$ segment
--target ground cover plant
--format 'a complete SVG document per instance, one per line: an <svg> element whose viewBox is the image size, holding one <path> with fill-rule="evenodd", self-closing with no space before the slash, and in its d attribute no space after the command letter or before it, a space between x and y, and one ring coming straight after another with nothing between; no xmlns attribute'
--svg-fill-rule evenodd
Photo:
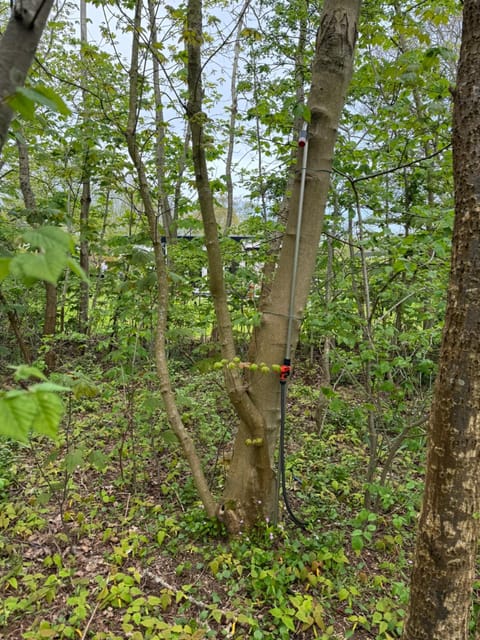
<svg viewBox="0 0 480 640"><path fill-rule="evenodd" d="M320 391L319 371L308 362L298 368L291 383L286 464L290 504L307 524L306 532L293 524L284 509L278 524L267 523L229 539L219 522L207 518L194 490L188 470L166 420L148 359L134 378L117 366L101 361L80 374L67 371L53 375L60 382L79 380L70 396L57 443L37 435L25 446L2 440L2 487L0 519L1 585L1 634L5 639L34 638L150 639L159 638L394 638L400 635L408 594L409 560L421 490L422 456L420 447L405 448L392 466L386 486L378 487L379 505L375 512L364 508L365 485L360 470L368 464L368 447L361 418L339 399L328 411L321 435L314 416ZM221 393L221 373L215 369L201 373L187 361L175 360L173 374L189 420L195 421L197 443L209 461L209 482L216 491L221 489L229 459L226 445L230 438L214 415L231 412ZM345 387L343 395L355 396L352 388Z"/></svg>

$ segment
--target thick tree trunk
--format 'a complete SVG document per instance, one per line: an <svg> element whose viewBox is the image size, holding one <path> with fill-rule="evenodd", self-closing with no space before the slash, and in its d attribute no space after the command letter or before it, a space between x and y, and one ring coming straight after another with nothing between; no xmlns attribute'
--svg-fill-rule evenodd
<svg viewBox="0 0 480 640"><path fill-rule="evenodd" d="M451 273L439 371L430 419L425 492L419 525L411 584L411 600L402 640L466 640L469 636L469 623L479 528L480 494L480 271L480 94L478 90L478 61L480 57L480 6L477 0L465 0L462 42L456 89L454 93L454 118L453 139L455 195L455 219Z"/></svg>
<svg viewBox="0 0 480 640"><path fill-rule="evenodd" d="M13 95L18 87L23 86L29 69L32 63L36 50L54 0L24 0L20 2L15 2L11 17L0 41L0 153L6 140L10 123L13 116L13 112L8 103L8 97Z"/></svg>
<svg viewBox="0 0 480 640"><path fill-rule="evenodd" d="M312 83L308 104L311 116L308 134L308 152L298 264L298 276L295 288L293 316L294 320L290 347L293 354L297 342L300 323L305 308L315 264L329 188L334 147L338 126L353 68L353 56L357 33L357 25L361 2L357 0L326 0L323 7L312 70ZM279 431L280 409L280 386L278 376L274 374L251 373L249 377L248 394L264 421L264 446L257 452L245 444L247 430L241 425L235 441L234 452L223 500L230 509L229 517L231 521L243 521L249 527L258 516L259 506L263 517L273 517L276 511L276 485L274 467L274 456ZM290 292L300 200L302 170L298 169L292 193L286 230L269 298L264 302L261 325L254 333L250 350L251 358L257 363L282 364L287 350L287 334ZM297 167L302 167L303 149L299 148Z"/></svg>

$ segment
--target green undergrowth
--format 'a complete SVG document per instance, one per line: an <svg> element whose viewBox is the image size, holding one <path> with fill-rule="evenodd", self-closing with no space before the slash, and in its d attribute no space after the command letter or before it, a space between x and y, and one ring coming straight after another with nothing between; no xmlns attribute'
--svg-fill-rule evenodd
<svg viewBox="0 0 480 640"><path fill-rule="evenodd" d="M320 386L296 377L290 384L287 437L287 481L291 508L307 525L307 531L294 526L283 508L279 525L269 523L229 540L219 523L206 519L178 446L166 422L154 374L149 369L129 374L116 365L108 369L92 366L76 396L71 396L56 444L38 435L27 445L0 442L0 636L6 640L61 638L103 640L132 639L271 638L368 639L386 640L400 637L408 596L407 586L410 556L421 487L419 448L405 446L389 471L387 482L369 487L376 499L376 509L364 508L364 476L368 458L362 414L343 401L330 406L320 432L314 418ZM231 441L235 420L222 392L220 371L200 372L179 364L172 371L184 420L193 433L203 457L213 492L221 492L227 470L222 453Z"/></svg>

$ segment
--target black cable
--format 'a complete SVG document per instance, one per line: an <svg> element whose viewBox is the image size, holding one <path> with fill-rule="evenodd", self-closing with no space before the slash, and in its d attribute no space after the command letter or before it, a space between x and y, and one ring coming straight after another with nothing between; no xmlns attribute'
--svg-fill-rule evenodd
<svg viewBox="0 0 480 640"><path fill-rule="evenodd" d="M279 454L279 470L281 481L283 500L287 511L292 521L299 527L306 531L308 531L307 523L299 519L294 513L289 502L286 484L285 451L285 434L286 412L286 380L280 380L281 390L281 402L280 431Z"/></svg>

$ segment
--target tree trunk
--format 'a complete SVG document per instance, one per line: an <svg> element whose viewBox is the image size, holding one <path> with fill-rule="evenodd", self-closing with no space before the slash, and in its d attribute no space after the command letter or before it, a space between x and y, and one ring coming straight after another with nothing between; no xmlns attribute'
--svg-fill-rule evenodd
<svg viewBox="0 0 480 640"><path fill-rule="evenodd" d="M85 49L88 44L87 27L87 15L86 0L80 0L80 54L82 62L82 101L83 115L82 113L84 142L82 175L81 179L82 187L79 230L80 234L80 265L88 278L89 274L89 241L88 237L91 200L91 183L89 150L91 145L89 129L90 115L88 105L87 87L88 79L87 66L88 62L85 56ZM79 316L79 332L88 333L89 313L89 282L81 280L78 312Z"/></svg>
<svg viewBox="0 0 480 640"><path fill-rule="evenodd" d="M28 148L23 139L23 135L16 138L18 151L19 163L19 174L20 186L24 200L25 208L32 214L37 214L37 205L35 195L32 189ZM54 336L56 328L57 302L57 289L56 285L45 281L45 303L43 336ZM50 348L45 352L45 361L48 369L52 371L55 367L55 353L54 349Z"/></svg>
<svg viewBox="0 0 480 640"><path fill-rule="evenodd" d="M229 121L228 146L225 168L225 176L227 195L227 210L224 231L227 232L232 225L233 219L233 197L234 187L232 177L233 156L236 137L235 129L238 115L238 99L237 82L238 66L241 50L241 35L244 24L245 14L249 4L250 0L246 0L241 12L237 27L236 38L234 48L230 90L231 96L230 117Z"/></svg>
<svg viewBox="0 0 480 640"><path fill-rule="evenodd" d="M152 52L153 85L155 104L155 130L156 134L155 147L156 174L158 195L157 196L157 206L160 219L161 218L163 227L167 242L175 241L177 235L177 230L172 217L172 212L166 189L165 181L166 169L166 151L165 146L166 128L162 98L160 79L160 66L157 56L157 43L156 8L154 0L148 0L148 5L150 28L150 41Z"/></svg>
<svg viewBox="0 0 480 640"><path fill-rule="evenodd" d="M154 252L158 299L158 309L155 348L155 355L161 393L169 423L178 439L191 470L193 479L200 498L209 517L215 517L216 505L210 490L192 439L184 425L175 400L175 395L171 382L166 351L166 334L168 303L168 277L166 263L158 233L157 216L149 189L146 169L142 159L137 141L137 120L140 109L138 92L139 80L139 39L141 28L141 20L143 4L142 0L136 0L130 69L129 106L127 127L125 134L129 153L137 174L139 191L144 207Z"/></svg>
<svg viewBox="0 0 480 640"><path fill-rule="evenodd" d="M90 181L90 177L88 174L88 169L84 168L84 175L82 179L82 189L80 213L80 265L88 278L89 272L89 243L88 238L89 218L89 214L91 202ZM89 283L82 280L80 282L80 291L78 312L79 316L79 331L86 334L88 330L89 314ZM88 159L86 156L83 162L88 163Z"/></svg>
<svg viewBox="0 0 480 640"><path fill-rule="evenodd" d="M8 103L8 97L12 96L18 88L23 86L29 69L32 62L54 0L24 0L20 2L15 2L11 17L0 41L0 153L5 143L13 113Z"/></svg>
<svg viewBox="0 0 480 640"><path fill-rule="evenodd" d="M435 393L430 419L425 492L419 524L411 585L410 604L402 640L468 640L469 624L479 528L480 494L479 478L480 468L480 191L479 183L480 169L480 95L478 91L478 62L480 54L480 6L476 0L465 0L462 41L456 88L454 94L453 156L455 191L455 217L452 259L446 317Z"/></svg>
<svg viewBox="0 0 480 640"><path fill-rule="evenodd" d="M14 308L10 307L1 290L0 291L0 305L4 307L8 319L24 361L27 364L31 364L33 360L30 350L23 338L20 322L17 312Z"/></svg>
<svg viewBox="0 0 480 640"><path fill-rule="evenodd" d="M261 324L254 333L250 353L255 363L282 364L288 348L294 354L301 319L305 308L315 264L329 187L334 146L339 122L352 72L354 50L360 6L359 0L326 0L323 7L312 70L312 83L308 104L311 116L308 134L308 152L298 266L298 277L295 288L291 345L287 345L289 302L301 189L301 170L297 170L297 177L293 187L286 230L269 298L264 302ZM247 446L246 442L251 436L242 421L235 441L234 452L222 503L229 509L228 522L244 523L246 527L254 523L260 511L262 516L271 518L275 515L277 494L274 467L274 457L279 431L280 409L280 383L277 375L250 372L248 383L248 394L264 421L264 443L261 456L258 447ZM297 167L302 167L303 149L299 148Z"/></svg>

